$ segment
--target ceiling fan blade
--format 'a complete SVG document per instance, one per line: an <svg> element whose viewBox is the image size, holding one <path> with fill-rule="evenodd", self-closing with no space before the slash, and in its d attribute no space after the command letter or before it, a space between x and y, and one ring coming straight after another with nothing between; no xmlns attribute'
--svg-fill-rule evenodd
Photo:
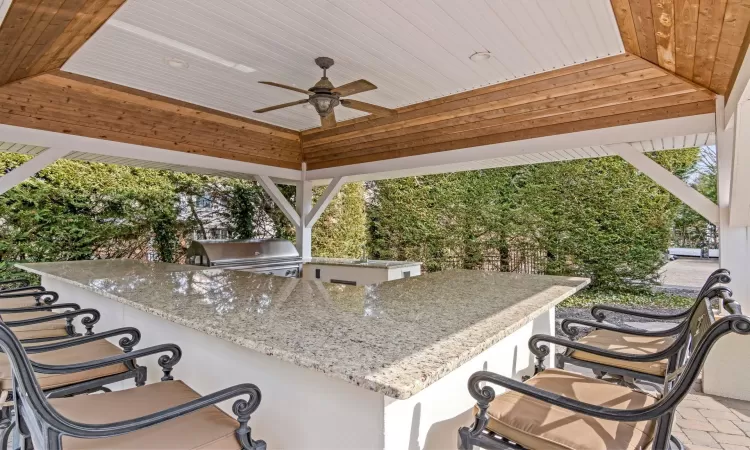
<svg viewBox="0 0 750 450"><path fill-rule="evenodd" d="M296 105L308 103L308 99L304 99L306 100L301 100L293 102L286 103L255 110L254 113L262 113L275 110L284 108Z"/></svg>
<svg viewBox="0 0 750 450"><path fill-rule="evenodd" d="M329 128L333 127L337 124L334 111L332 110L327 116L323 117L321 117L321 127L324 128Z"/></svg>
<svg viewBox="0 0 750 450"><path fill-rule="evenodd" d="M259 83L277 87L302 93L308 95L312 94L311 93L311 92L305 89L303 89L278 83L265 81L259 81Z"/></svg>
<svg viewBox="0 0 750 450"><path fill-rule="evenodd" d="M342 97L344 97L363 92L375 89L378 87L366 80L362 79L353 82L342 85L333 89L332 92L337 93Z"/></svg>
<svg viewBox="0 0 750 450"><path fill-rule="evenodd" d="M376 115L387 116L396 114L395 110L383 107L376 105L355 100L342 99L340 102L342 106L343 106L361 111L368 112Z"/></svg>

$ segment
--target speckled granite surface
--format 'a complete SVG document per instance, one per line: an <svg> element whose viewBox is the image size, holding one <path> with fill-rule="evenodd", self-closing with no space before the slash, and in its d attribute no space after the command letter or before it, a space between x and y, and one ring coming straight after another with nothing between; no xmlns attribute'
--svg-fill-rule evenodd
<svg viewBox="0 0 750 450"><path fill-rule="evenodd" d="M405 399L425 388L586 285L587 279L458 270L435 273L368 286L348 286L226 270L195 270L186 265L184 271L168 265L110 261L101 261L101 271L92 262L20 264L20 268L59 279L169 320L303 367L322 372L397 399Z"/></svg>
<svg viewBox="0 0 750 450"><path fill-rule="evenodd" d="M309 261L305 262L311 264L330 265L375 268L383 268L387 269L408 267L415 265L421 265L421 262L403 261L369 260L365 261L353 259L337 258L328 258L314 257Z"/></svg>

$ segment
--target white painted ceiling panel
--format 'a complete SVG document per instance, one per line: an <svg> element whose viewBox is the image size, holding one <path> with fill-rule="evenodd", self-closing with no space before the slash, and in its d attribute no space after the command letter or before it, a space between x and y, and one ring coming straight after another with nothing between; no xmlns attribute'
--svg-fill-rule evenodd
<svg viewBox="0 0 750 450"><path fill-rule="evenodd" d="M322 73L312 60L318 56L331 56L336 62L328 76L336 86L364 77L378 86L377 90L359 94L351 98L394 108L624 52L609 0L163 0L130 0L63 66L65 70L298 130L319 126L317 114L300 106L258 115L251 111L271 105L304 99L304 95L256 83L263 79L308 89L318 80ZM115 25L120 22L190 47L194 52ZM251 67L257 71L248 74L216 62L217 58ZM337 106L336 119L344 120L365 114ZM488 51L493 57L479 63L468 59L472 53ZM166 63L172 57L189 63L187 68L173 68Z"/></svg>

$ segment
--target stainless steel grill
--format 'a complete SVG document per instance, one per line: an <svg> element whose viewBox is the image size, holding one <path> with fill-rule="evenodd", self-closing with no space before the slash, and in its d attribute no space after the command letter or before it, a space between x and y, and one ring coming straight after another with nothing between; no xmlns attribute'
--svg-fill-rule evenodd
<svg viewBox="0 0 750 450"><path fill-rule="evenodd" d="M291 277L297 277L301 275L302 260L294 245L290 241L279 239L267 239L265 240L197 240L193 241L187 252L187 260L189 264L218 268L237 270Z"/></svg>

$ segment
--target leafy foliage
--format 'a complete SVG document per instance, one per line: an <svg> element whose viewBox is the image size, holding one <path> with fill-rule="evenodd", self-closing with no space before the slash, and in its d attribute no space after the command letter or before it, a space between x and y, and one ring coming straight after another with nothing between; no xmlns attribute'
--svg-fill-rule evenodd
<svg viewBox="0 0 750 450"><path fill-rule="evenodd" d="M486 255L503 255L515 248L528 246L545 250L548 256L544 272L556 274L577 274L592 277L595 287L613 289L631 289L631 281L654 282L670 239L670 228L680 202L619 157L603 158L380 181L371 184L372 198L369 205L371 252L377 258L423 260L428 270L440 268L445 257L459 256L467 269L477 266ZM686 177L698 158L698 149L654 153L652 157L678 176Z"/></svg>
<svg viewBox="0 0 750 450"><path fill-rule="evenodd" d="M364 197L365 192L363 183L348 183L343 186L337 196L332 199L326 210L313 227L312 242L312 249L313 255L321 257L346 257L355 258L360 256L367 239L366 215ZM318 188L314 194L314 198L322 194L324 188Z"/></svg>
<svg viewBox="0 0 750 450"><path fill-rule="evenodd" d="M10 271L14 261L60 261L99 258L150 258L170 262L180 261L188 244L194 234L201 238L207 237L206 228L217 226L227 230L232 238L278 237L294 239L294 228L256 182L69 160L60 160L0 197L0 272ZM324 255L345 256L364 242L364 235L353 230L365 230L361 184L345 188L330 211L325 214L314 231L326 237L315 237L316 245L322 246ZM28 156L10 153L0 153L0 171L5 173L29 160ZM281 191L293 202L295 190L294 186L280 186ZM195 201L199 199L210 199L211 207L198 207ZM349 235L357 242L341 241Z"/></svg>
<svg viewBox="0 0 750 450"><path fill-rule="evenodd" d="M580 292L561 303L558 307L581 308L587 308L599 304L616 305L634 307L687 309L695 302L695 298L667 293L647 293L617 292L587 289Z"/></svg>

